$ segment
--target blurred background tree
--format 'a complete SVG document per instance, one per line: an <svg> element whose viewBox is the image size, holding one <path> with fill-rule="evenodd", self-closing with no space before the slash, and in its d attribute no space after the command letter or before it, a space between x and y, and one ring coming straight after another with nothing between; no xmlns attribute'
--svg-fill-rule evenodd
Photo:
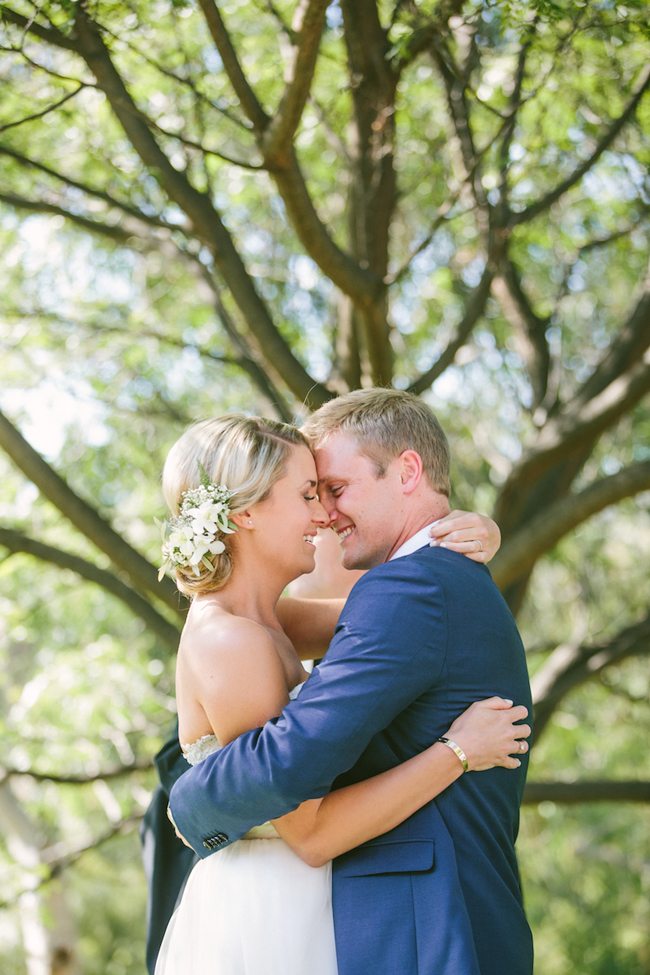
<svg viewBox="0 0 650 975"><path fill-rule="evenodd" d="M536 937L539 975L561 972L638 975L648 972L650 765L644 743L650 731L648 573L650 538L650 278L649 271L650 43L646 3L455 0L277 0L131 0L127 2L2 2L0 161L2 515L0 529L2 595L0 713L4 744L0 790L0 868L3 878L0 955L6 974L143 972L144 891L134 830L155 780L149 765L173 720L173 655L183 611L170 580L157 584L159 476L166 450L189 421L234 408L295 420L337 393L363 385L392 385L420 394L436 409L453 442L455 505L495 513L504 543L491 568L523 630L535 689L537 734L519 849L527 904Z"/></svg>

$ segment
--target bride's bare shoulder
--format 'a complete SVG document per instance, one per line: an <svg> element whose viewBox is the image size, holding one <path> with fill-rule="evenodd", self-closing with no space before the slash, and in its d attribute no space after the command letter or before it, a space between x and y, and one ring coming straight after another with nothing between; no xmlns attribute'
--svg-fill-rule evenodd
<svg viewBox="0 0 650 975"><path fill-rule="evenodd" d="M259 662L260 655L277 658L277 650L267 630L256 622L247 618L235 615L215 605L205 605L189 616L181 638L179 649L179 660L184 660L190 667L197 666L203 671L207 661L226 663L232 658L241 664L253 654Z"/></svg>
<svg viewBox="0 0 650 975"><path fill-rule="evenodd" d="M278 650L265 627L249 619L211 610L188 619L181 641L176 670L176 686L179 703L179 715L190 713L192 706L199 705L201 720L183 729L187 741L194 740L206 722L223 745L245 731L258 726L279 713L288 700L287 681Z"/></svg>

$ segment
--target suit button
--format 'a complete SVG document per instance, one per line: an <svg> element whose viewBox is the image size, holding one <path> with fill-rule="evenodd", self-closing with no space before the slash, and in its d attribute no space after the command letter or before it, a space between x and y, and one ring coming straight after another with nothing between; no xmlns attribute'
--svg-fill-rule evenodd
<svg viewBox="0 0 650 975"><path fill-rule="evenodd" d="M213 836L208 838L203 841L203 846L209 850L213 850L228 843L228 835L224 833L218 833Z"/></svg>

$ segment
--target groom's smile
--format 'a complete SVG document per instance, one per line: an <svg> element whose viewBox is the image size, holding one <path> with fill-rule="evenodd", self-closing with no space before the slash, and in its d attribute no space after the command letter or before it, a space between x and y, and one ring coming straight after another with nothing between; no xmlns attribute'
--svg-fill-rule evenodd
<svg viewBox="0 0 650 975"><path fill-rule="evenodd" d="M338 537L341 545L345 539L354 531L354 526L350 526L341 530L334 529Z"/></svg>
<svg viewBox="0 0 650 975"><path fill-rule="evenodd" d="M395 542L401 497L398 481L391 466L382 477L375 461L360 451L355 437L335 431L315 452L319 483L319 497L330 518L330 526L339 538L342 550L342 563L346 569L370 568L387 561Z"/></svg>

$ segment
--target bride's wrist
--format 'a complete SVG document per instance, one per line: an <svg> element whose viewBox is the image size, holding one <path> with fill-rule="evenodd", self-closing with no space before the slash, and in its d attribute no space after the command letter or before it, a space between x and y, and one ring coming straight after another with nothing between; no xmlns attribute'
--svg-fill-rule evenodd
<svg viewBox="0 0 650 975"><path fill-rule="evenodd" d="M460 744L447 734L437 739L440 742L444 744L454 752L458 758L462 766L463 773L469 771L469 762L466 753Z"/></svg>

